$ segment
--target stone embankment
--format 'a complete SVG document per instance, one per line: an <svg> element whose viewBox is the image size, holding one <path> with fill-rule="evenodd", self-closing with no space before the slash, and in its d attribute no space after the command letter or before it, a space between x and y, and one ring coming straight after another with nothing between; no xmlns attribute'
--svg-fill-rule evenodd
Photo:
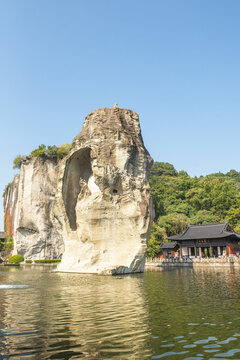
<svg viewBox="0 0 240 360"><path fill-rule="evenodd" d="M145 270L155 270L164 268L181 267L188 267L192 268L199 267L240 267L240 258L236 256L227 256L229 257L213 258L202 258L168 259L158 259L158 258L146 261Z"/></svg>

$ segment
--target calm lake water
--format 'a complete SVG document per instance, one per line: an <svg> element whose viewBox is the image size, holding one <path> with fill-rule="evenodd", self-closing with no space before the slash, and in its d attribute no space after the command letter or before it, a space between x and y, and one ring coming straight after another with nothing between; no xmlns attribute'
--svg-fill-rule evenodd
<svg viewBox="0 0 240 360"><path fill-rule="evenodd" d="M0 359L128 359L182 359L189 360L210 359L240 359L240 271L232 269L174 269L129 276L105 277L101 276L59 273L52 272L53 267L0 267Z"/></svg>

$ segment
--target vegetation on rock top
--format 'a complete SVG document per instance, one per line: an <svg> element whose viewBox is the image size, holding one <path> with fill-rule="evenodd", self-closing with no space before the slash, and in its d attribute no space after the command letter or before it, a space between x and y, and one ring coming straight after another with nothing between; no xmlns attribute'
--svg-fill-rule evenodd
<svg viewBox="0 0 240 360"><path fill-rule="evenodd" d="M49 159L51 158L54 159L61 159L65 157L69 152L72 148L71 144L66 143L58 146L55 145L51 146L47 146L43 144L39 145L37 149L35 149L30 153L30 157L37 157ZM13 169L20 169L22 164L25 159L26 161L26 156L18 155L17 155L15 159L13 161Z"/></svg>

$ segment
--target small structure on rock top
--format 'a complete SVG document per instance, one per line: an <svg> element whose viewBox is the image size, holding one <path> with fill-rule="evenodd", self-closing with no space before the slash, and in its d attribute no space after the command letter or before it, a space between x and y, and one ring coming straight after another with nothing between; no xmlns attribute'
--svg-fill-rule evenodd
<svg viewBox="0 0 240 360"><path fill-rule="evenodd" d="M225 223L221 223L202 225L189 225L186 231L180 235L176 235L168 237L169 241L174 241L174 244L178 244L180 248L179 256L183 257L185 256L188 257L207 256L212 257L212 256L216 257L224 255L232 255L240 253L240 235L232 231L227 221L223 222Z"/></svg>
<svg viewBox="0 0 240 360"><path fill-rule="evenodd" d="M110 274L142 272L144 268L147 243L153 217L152 201L148 182L152 160L143 143L138 116L135 112L116 107L112 108L105 108L94 111L87 116L80 134L75 137L72 150L67 157L62 160L59 170L59 178L55 201L54 212L56 218L62 227L65 249L59 271Z"/></svg>

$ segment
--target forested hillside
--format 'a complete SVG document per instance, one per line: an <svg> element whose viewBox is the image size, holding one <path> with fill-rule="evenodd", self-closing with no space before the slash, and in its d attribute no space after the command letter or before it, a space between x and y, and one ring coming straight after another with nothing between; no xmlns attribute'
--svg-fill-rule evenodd
<svg viewBox="0 0 240 360"><path fill-rule="evenodd" d="M154 202L155 214L155 218L150 237L148 249L148 256L152 257L155 253L159 251L159 244L168 236L180 233L184 231L188 224L205 224L209 223L222 222L227 219L233 230L240 233L240 172L232 170L225 174L219 172L205 176L195 177L191 177L184 171L177 172L172 164L160 162L155 162L152 168L150 182Z"/></svg>

